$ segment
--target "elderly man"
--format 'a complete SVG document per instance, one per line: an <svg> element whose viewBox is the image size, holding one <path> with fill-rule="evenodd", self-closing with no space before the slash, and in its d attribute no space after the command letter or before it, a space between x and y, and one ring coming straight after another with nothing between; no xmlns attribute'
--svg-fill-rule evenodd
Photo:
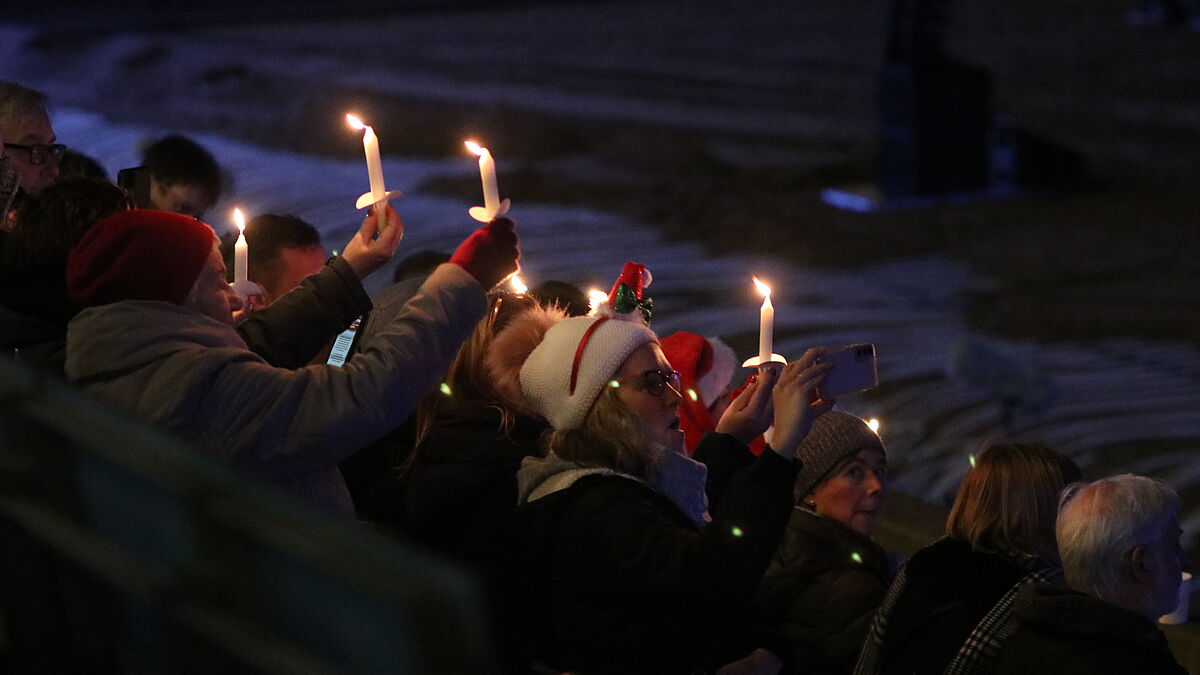
<svg viewBox="0 0 1200 675"><path fill-rule="evenodd" d="M485 292L517 269L518 247L511 220L499 219L476 231L458 247L450 262L439 267L366 349L344 367L314 366L293 370L273 367L249 350L231 323L241 301L228 284L216 236L209 226L190 217L158 211L132 210L111 215L90 228L71 252L67 267L67 288L74 301L85 308L68 326L66 374L77 386L195 443L202 450L276 484L302 499L349 513L353 507L336 463L402 423L437 381L486 310ZM403 227L389 207L387 225L376 231L373 213L357 236L361 245L395 247Z"/></svg>
<svg viewBox="0 0 1200 675"><path fill-rule="evenodd" d="M46 109L46 95L38 91L13 82L0 82L0 137L4 139L5 165L20 174L20 189L27 194L36 194L56 180L59 174L59 162L65 151L65 146L56 143L56 137Z"/></svg>
<svg viewBox="0 0 1200 675"><path fill-rule="evenodd" d="M1024 675L1043 673L1092 675L1133 673L1183 675L1187 672L1176 662L1154 620L1176 608L1184 559L1180 545L1179 498L1173 490L1147 477L1126 474L1104 479L1065 494L1057 522L1057 538L1068 588L1034 584L1020 590L1015 605L1016 631L1000 651L995 672Z"/></svg>

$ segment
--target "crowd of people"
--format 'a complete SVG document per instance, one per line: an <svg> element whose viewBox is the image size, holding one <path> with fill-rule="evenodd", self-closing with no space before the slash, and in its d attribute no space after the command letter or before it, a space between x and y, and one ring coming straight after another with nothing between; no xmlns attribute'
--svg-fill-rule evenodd
<svg viewBox="0 0 1200 675"><path fill-rule="evenodd" d="M15 82L0 82L0 139L3 143L0 255L0 343L6 355L184 439L197 450L302 500L454 560L480 577L492 620L497 668L510 673L1183 673L1154 621L1176 607L1183 567L1178 495L1150 478L1123 474L1087 483L1073 460L1041 444L997 443L979 453L959 489L942 537L904 560L872 539L887 497L887 449L872 427L817 393L833 366L816 346L791 363L760 367L741 383L733 350L718 339L681 331L661 338L651 329L645 266L626 263L606 299L592 305L569 283L555 281L526 294L501 289L520 264L517 225L501 216L476 229L452 252L425 251L396 266L395 283L369 298L361 280L392 261L405 227L394 208L372 209L339 255L327 257L317 229L291 214L266 214L249 222L249 275L261 292L243 297L229 284L234 245L201 219L220 196L224 179L214 158L191 140L172 135L146 148L146 181L117 186L83 155L72 158L53 132L45 95Z"/></svg>

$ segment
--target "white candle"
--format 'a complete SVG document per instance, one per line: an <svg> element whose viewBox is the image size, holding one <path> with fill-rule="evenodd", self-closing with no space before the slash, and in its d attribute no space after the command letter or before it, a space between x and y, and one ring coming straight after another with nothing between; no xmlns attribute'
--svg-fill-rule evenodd
<svg viewBox="0 0 1200 675"><path fill-rule="evenodd" d="M233 216L235 223L239 230L239 235L235 245L234 268L234 283L246 281L248 277L248 245L244 235L245 225L245 220L240 208L235 208L233 212Z"/></svg>
<svg viewBox="0 0 1200 675"><path fill-rule="evenodd" d="M347 113L346 117L349 124L354 128L364 131L363 140L364 152L368 173L370 189L374 203L380 212L386 207L385 199L386 193L378 141L376 134L371 126L366 125L353 115Z"/></svg>
<svg viewBox="0 0 1200 675"><path fill-rule="evenodd" d="M466 141L465 144L468 149L479 156L479 167L484 198L484 207L489 217L494 217L500 209L500 203L494 159L487 148L483 147L472 141Z"/></svg>
<svg viewBox="0 0 1200 675"><path fill-rule="evenodd" d="M764 300L760 310L759 362L761 366L771 361L773 352L773 335L774 309L770 299L771 289L755 277L753 277L754 284L764 296Z"/></svg>

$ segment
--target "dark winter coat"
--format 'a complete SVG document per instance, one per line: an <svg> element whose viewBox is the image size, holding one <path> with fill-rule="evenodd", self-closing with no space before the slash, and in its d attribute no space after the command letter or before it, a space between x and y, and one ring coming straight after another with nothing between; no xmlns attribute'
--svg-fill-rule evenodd
<svg viewBox="0 0 1200 675"><path fill-rule="evenodd" d="M592 675L608 673L675 673L708 672L749 652L749 646L739 640L751 616L753 595L780 537L792 507L792 489L798 465L772 452L766 452L731 481L711 524L703 531L671 501L636 478L608 472L584 475L567 487L526 503L515 511L508 541L512 562L506 608L526 631L534 654L553 668ZM532 493L522 478L522 495Z"/></svg>
<svg viewBox="0 0 1200 675"><path fill-rule="evenodd" d="M767 619L781 625L790 645L789 672L821 674L828 673L850 673L853 669L874 613L881 603L893 576L892 565L885 551L871 540L839 522L798 506L793 512L779 548L763 580L759 595Z"/></svg>
<svg viewBox="0 0 1200 675"><path fill-rule="evenodd" d="M940 674L949 666L981 620L1028 570L1011 556L975 550L966 542L946 537L928 546L913 555L895 581L866 641L856 672L913 675ZM887 604L898 591L889 612Z"/></svg>
<svg viewBox="0 0 1200 675"><path fill-rule="evenodd" d="M1134 673L1141 675L1184 675L1187 671L1179 665L1170 651L1165 637L1155 624L1145 617L1087 594L1051 585L1033 584L1022 589L1017 596L1014 613L1019 627L1003 646L997 659L995 672L1001 675L1126 675Z"/></svg>
<svg viewBox="0 0 1200 675"><path fill-rule="evenodd" d="M475 405L460 405L443 410L430 433L417 451L409 472L401 479L404 485L404 511L401 530L414 540L477 567L485 565L483 543L508 519L517 507L517 472L524 457L540 455L538 442L546 424L534 418L519 417L508 434L501 428L501 413L497 408Z"/></svg>

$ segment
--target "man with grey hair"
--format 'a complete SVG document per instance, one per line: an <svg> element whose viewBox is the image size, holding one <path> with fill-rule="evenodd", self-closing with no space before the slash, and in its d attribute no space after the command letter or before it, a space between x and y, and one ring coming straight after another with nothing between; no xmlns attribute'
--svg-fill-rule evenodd
<svg viewBox="0 0 1200 675"><path fill-rule="evenodd" d="M996 673L1085 673L1089 675L1125 673L1184 675L1187 671L1176 662L1154 620L1176 609L1185 557L1180 546L1179 497L1172 489L1148 477L1123 474L1065 490L1055 529L1068 589L1035 583L1018 592L1015 607L1016 631L1005 643L997 659Z"/></svg>
<svg viewBox="0 0 1200 675"><path fill-rule="evenodd" d="M36 194L56 180L59 174L59 162L65 151L65 146L56 143L56 137L47 112L47 98L44 93L14 82L2 81L0 85L0 135L4 140L5 165L20 174L20 187L23 192L31 195Z"/></svg>

